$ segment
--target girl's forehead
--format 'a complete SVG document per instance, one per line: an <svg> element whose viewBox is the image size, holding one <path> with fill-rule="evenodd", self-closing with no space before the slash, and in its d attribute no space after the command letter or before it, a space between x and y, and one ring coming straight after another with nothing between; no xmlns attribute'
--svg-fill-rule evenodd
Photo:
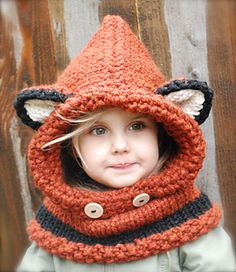
<svg viewBox="0 0 236 272"><path fill-rule="evenodd" d="M108 119L116 117L121 117L129 119L139 118L143 117L152 119L146 115L145 115L141 113L135 113L129 112L117 107L113 107L115 108L108 108L103 110L99 118L100 119L104 119L108 118Z"/></svg>

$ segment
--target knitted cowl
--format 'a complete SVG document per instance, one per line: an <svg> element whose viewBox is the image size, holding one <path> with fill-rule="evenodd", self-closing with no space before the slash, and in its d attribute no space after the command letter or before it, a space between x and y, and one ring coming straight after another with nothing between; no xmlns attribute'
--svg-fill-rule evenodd
<svg viewBox="0 0 236 272"><path fill-rule="evenodd" d="M28 228L30 239L36 241L37 245L49 252L69 260L88 263L97 262L101 263L122 262L137 260L172 249L194 240L206 233L219 223L220 211L216 204L212 204L206 195L202 193L194 186L194 182L201 167L205 156L205 142L198 122L204 121L210 111L208 89L206 83L194 81L178 80L166 83L163 76L152 61L146 50L131 32L126 23L119 16L107 16L100 29L79 56L69 65L56 84L49 86L41 86L24 90L19 94L15 104L18 114L24 122L33 127L39 127L29 146L28 157L30 168L35 184L43 192L44 200L37 213L36 218L30 221ZM70 124L61 119L58 114L69 119L74 119L78 117L80 112L90 112L107 107L118 107L126 111L148 115L157 122L162 124L168 135L172 137L178 146L178 152L167 161L163 170L159 173L137 181L134 185L120 189L97 192L70 186L65 180L61 158L61 144L57 143L45 151L40 148L48 142L66 133L70 128ZM194 119L184 112L179 106L164 97L169 94L183 89L199 89L204 94L205 100L204 110ZM51 113L40 127L38 121L30 119L30 114L26 115L25 102L34 98L41 100L51 100L60 102ZM127 39L133 44L131 57L117 60L121 50L112 39L112 46L116 46L116 50L107 49L106 40L101 38L111 32L111 28L128 32ZM90 218L85 212L85 206L90 203L99 204L103 209L103 214L97 218ZM142 206L137 207L133 205L133 200L144 193L150 196L150 200ZM140 67L132 69L131 63L140 63ZM138 57L138 62L134 59L134 55ZM141 64L142 58L146 65ZM102 45L104 50L98 50Z"/></svg>

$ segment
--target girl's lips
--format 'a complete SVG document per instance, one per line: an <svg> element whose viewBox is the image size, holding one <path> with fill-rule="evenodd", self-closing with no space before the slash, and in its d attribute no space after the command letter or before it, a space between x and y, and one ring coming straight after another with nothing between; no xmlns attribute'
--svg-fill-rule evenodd
<svg viewBox="0 0 236 272"><path fill-rule="evenodd" d="M123 164L118 164L111 166L111 168L116 169L127 169L133 166L135 163L127 163Z"/></svg>

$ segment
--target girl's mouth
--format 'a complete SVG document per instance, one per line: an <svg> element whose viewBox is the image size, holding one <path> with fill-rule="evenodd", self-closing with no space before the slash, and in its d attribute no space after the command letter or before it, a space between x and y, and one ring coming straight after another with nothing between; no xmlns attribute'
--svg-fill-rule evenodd
<svg viewBox="0 0 236 272"><path fill-rule="evenodd" d="M111 168L119 170L128 169L132 167L135 163L126 163L122 164L118 164L111 166Z"/></svg>

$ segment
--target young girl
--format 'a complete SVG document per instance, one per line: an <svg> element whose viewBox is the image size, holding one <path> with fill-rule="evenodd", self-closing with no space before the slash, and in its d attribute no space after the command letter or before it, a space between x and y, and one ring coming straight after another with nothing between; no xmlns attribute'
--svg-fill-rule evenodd
<svg viewBox="0 0 236 272"><path fill-rule="evenodd" d="M101 27L78 57L68 66L56 84L49 86L41 86L23 90L17 97L15 107L19 116L24 123L38 130L30 143L28 157L31 170L36 186L43 192L44 200L34 219L28 225L29 236L32 241L17 271L138 271L215 271L235 271L236 267L230 238L219 225L220 209L193 185L201 166L205 155L205 144L199 124L204 122L211 109L212 93L205 82L193 80L174 80L167 83L151 59L146 49L131 31L126 23L119 16L106 16Z"/></svg>

